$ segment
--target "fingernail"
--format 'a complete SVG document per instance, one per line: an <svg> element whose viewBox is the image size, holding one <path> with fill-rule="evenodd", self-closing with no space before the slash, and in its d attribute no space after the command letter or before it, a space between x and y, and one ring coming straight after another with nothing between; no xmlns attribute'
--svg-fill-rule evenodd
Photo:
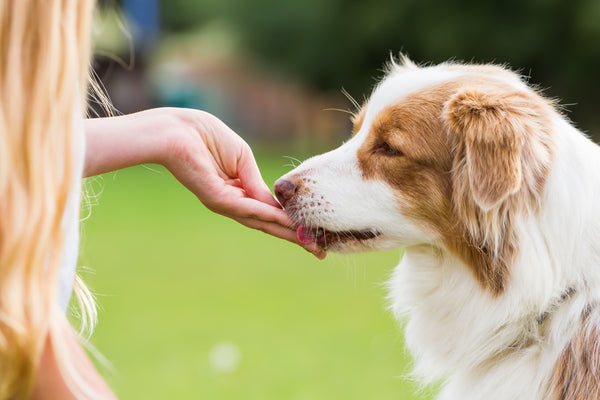
<svg viewBox="0 0 600 400"><path fill-rule="evenodd" d="M310 252L316 257L320 260L322 260L326 258L327 254L327 252L322 250L323 249L306 249Z"/></svg>

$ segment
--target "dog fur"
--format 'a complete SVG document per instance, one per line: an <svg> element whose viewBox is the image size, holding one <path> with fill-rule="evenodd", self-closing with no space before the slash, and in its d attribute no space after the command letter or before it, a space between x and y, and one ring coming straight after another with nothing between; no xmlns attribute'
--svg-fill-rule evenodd
<svg viewBox="0 0 600 400"><path fill-rule="evenodd" d="M392 63L386 75L354 118L354 136L336 150L311 158L276 182L275 191L288 214L300 225L299 237L316 241L321 247L340 252L351 252L405 248L405 253L389 282L391 309L405 324L405 342L414 359L414 373L425 383L444 381L439 400L544 399L559 400L600 399L600 171L600 150L560 114L555 104L527 85L520 76L501 66L451 63L420 67L403 57L399 63Z"/></svg>

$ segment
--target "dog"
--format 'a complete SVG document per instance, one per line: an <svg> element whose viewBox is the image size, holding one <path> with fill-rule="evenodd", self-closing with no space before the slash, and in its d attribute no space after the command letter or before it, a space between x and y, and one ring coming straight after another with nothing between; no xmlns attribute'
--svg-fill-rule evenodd
<svg viewBox="0 0 600 400"><path fill-rule="evenodd" d="M555 400L600 399L600 149L568 121L554 101L546 98L522 77L503 66L450 63L420 67L404 56L389 65L385 76L353 118L353 137L335 150L310 158L275 182L274 193L286 211L298 225L298 239L338 253L405 248L404 254L389 283L391 311L404 322L405 342L414 360L414 375L425 384L442 382L438 400L546 399Z"/></svg>

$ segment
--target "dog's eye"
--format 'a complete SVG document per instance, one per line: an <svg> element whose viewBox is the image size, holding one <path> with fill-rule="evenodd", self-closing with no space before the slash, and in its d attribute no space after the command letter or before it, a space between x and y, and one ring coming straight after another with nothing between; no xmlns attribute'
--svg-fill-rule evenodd
<svg viewBox="0 0 600 400"><path fill-rule="evenodd" d="M383 142L378 144L373 148L372 153L375 154L379 154L389 156L403 156L402 152L399 151L392 148L391 148L389 144L385 142Z"/></svg>

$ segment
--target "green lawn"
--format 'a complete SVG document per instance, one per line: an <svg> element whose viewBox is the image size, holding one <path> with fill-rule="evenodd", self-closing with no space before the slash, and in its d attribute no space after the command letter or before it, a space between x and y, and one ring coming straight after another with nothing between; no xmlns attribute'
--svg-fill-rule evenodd
<svg viewBox="0 0 600 400"><path fill-rule="evenodd" d="M319 261L298 247L244 227L208 211L165 170L152 166L153 170L137 167L106 175L93 186L103 190L90 218L84 222L80 263L96 271L83 276L96 295L100 309L99 323L92 342L114 365L114 372L107 372L107 379L121 399L275 399L279 400L342 399L428 399L428 395L413 396L414 386L401 377L409 368L399 328L386 308L384 283L399 259L399 251L353 256L330 254L325 261ZM287 170L288 160L278 156L260 156L258 161L268 185Z"/></svg>

